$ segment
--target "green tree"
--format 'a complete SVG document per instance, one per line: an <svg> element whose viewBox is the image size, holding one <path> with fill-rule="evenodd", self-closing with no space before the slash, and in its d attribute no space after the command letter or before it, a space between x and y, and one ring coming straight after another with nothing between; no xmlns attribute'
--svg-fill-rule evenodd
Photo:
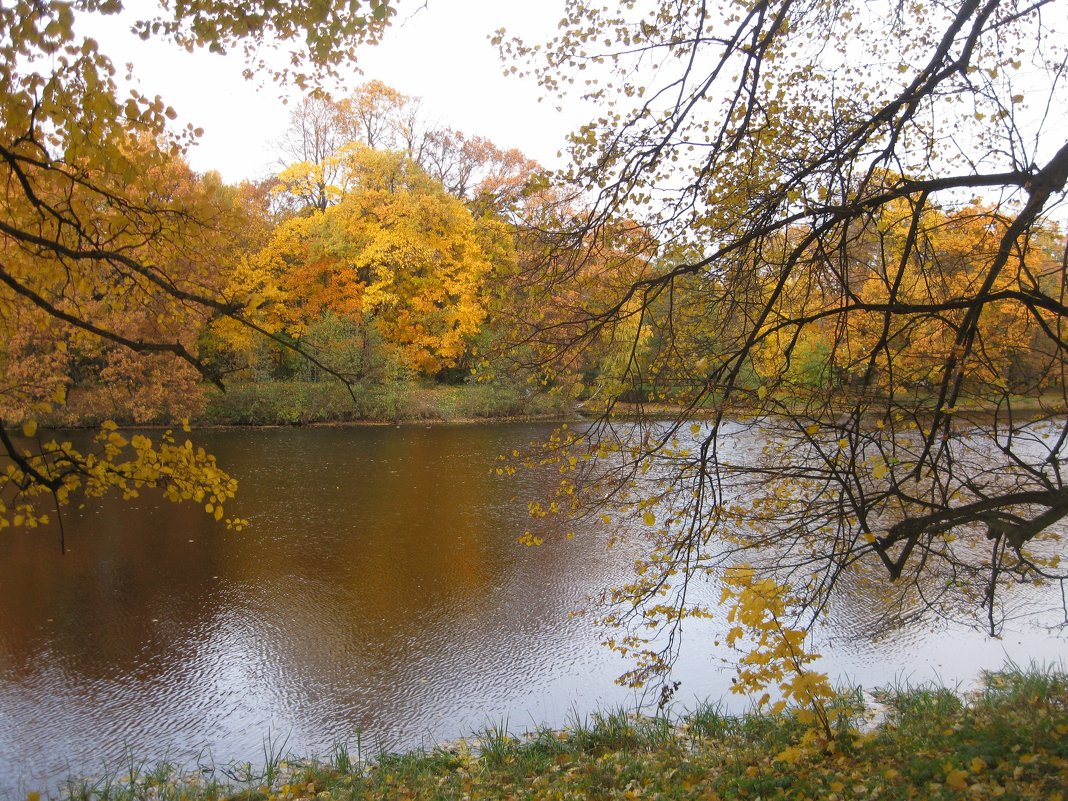
<svg viewBox="0 0 1068 801"><path fill-rule="evenodd" d="M567 475L560 494L574 514L614 504L644 517L648 546L636 579L617 591L609 622L657 627L662 634L630 677L638 682L666 671L685 616L710 612L694 605L693 583L742 561L792 591L799 620L814 622L844 575L882 571L888 619L971 607L997 631L1005 585L1065 579L1059 565L1068 495L1062 464L1066 440L1065 241L1054 224L1068 181L1068 142L1054 112L1065 105L1065 3L971 0L932 5L844 0L760 0L715 6L699 0L602 6L588 0L569 0L559 36L543 46L497 37L505 57L526 59L547 91L593 100L601 115L571 137L572 166L560 174L561 193L592 198L582 225L558 231L556 251L528 267L527 286L542 288L541 306L559 311L540 331L543 363L567 361L594 337L628 338L637 354L619 378L679 409L673 423L660 425L644 417L620 430L607 415L587 433L561 436L548 450ZM658 245L649 269L614 291L613 301L586 307L558 302L581 269L558 254L580 252L621 220L635 220ZM630 652L643 651L640 638L622 641Z"/></svg>

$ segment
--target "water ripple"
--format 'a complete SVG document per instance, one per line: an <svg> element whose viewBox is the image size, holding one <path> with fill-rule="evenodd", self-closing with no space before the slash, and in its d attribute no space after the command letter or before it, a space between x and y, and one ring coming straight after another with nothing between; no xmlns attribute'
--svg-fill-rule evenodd
<svg viewBox="0 0 1068 801"><path fill-rule="evenodd" d="M607 551L597 531L579 531L575 540L529 549L515 543L526 524L526 501L554 485L557 476L525 474L517 483L501 480L487 470L496 455L545 436L545 426L216 432L207 444L243 483L232 513L254 520L252 528L240 534L218 530L200 510L141 500L133 507L103 502L68 521L68 557L40 548L41 540L10 533L0 540L0 610L0 798L19 799L30 789L45 789L64 777L122 765L132 747L139 759L259 761L265 749L281 743L296 753L324 753L333 742L360 734L364 742L398 750L470 733L485 724L558 725L600 706L634 701L632 693L612 683L627 665L601 647L588 619L567 617L591 595L628 573L632 556L625 548ZM1003 647L1018 657L1066 654L1065 640L1031 630L1013 633L1001 644L961 627L909 630L878 641L870 637L880 606L859 591L833 609L829 640L823 643L829 673L884 683L901 670L916 675L968 676L1002 661ZM690 625L678 671L681 703L728 693L731 654L711 646L719 621Z"/></svg>

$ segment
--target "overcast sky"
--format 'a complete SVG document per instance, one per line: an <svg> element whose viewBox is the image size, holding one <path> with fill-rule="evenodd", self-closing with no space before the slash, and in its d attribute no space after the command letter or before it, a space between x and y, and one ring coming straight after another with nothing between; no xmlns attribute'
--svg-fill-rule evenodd
<svg viewBox="0 0 1068 801"><path fill-rule="evenodd" d="M574 106L562 114L538 99L540 93L533 81L503 75L503 66L487 38L499 27L539 42L553 32L562 14L562 0L427 0L425 9L417 2L400 3L401 11L380 45L363 49L362 76L352 71L349 87L376 78L405 93L421 97L428 120L489 138L502 147L513 147L551 167L565 137L585 116ZM288 121L289 109L281 102L279 87L269 84L259 87L241 77L243 62L239 56L221 57L204 52L189 54L160 42L143 43L125 33L124 26L113 20L105 24L95 19L85 32L96 37L121 73L124 63L133 62L142 93L159 94L179 113L179 120L205 129L200 144L188 154L192 166L199 171L218 170L227 181L264 177L278 170L275 143Z"/></svg>
<svg viewBox="0 0 1068 801"><path fill-rule="evenodd" d="M362 76L354 69L343 86L326 88L342 95L366 80L378 79L407 94L422 97L426 121L489 138L501 147L515 147L548 167L558 166L557 154L567 133L598 114L596 109L582 108L574 98L560 113L550 101L538 103L540 92L533 80L504 75L504 67L488 37L500 27L531 42L542 42L555 32L565 0L399 0L400 12L380 45L362 48ZM133 61L143 94L159 94L178 111L180 121L204 128L202 142L189 153L190 164L199 171L218 170L227 181L265 177L279 170L276 142L287 124L290 109L281 101L279 86L259 84L243 80L241 56L222 57L202 52L189 54L160 41L144 43L127 34L123 24L94 15L85 31L98 38L121 72L123 63ZM1036 128L1046 107L1015 107L1021 123L1034 116L1029 127ZM127 0L128 7L156 5L155 0ZM1026 89L1028 63L1016 78ZM1057 136L1046 136L1042 144L1056 145ZM1048 89L1032 93L1038 98L1048 97ZM1040 146L1038 161L1050 158ZM1047 119L1044 127L1049 134L1051 122ZM1031 79L1039 86L1041 75ZM895 69L889 79L899 79Z"/></svg>

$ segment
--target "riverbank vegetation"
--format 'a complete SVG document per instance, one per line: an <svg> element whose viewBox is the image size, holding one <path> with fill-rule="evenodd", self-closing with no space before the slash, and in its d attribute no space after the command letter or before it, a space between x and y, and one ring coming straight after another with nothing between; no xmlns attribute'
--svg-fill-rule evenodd
<svg viewBox="0 0 1068 801"><path fill-rule="evenodd" d="M503 382L450 385L427 382L398 382L386 384L364 384L348 387L338 381L267 380L252 382L230 382L224 391L206 386L201 403L189 419L191 427L220 426L278 426L339 423L462 422L489 420L565 419L574 415L571 400L564 395L540 392ZM170 415L136 419L120 398L115 398L107 387L81 388L72 394L65 405L41 417L41 424L55 428L94 427L110 420L124 426L175 425Z"/></svg>
<svg viewBox="0 0 1068 801"><path fill-rule="evenodd" d="M21 273L1 299L6 336L0 355L8 381L0 391L0 417L7 421L85 425L104 421L164 424L186 419L238 423L470 416L517 416L554 405L521 402L546 388L528 371L501 371L502 328L513 315L514 274L520 258L517 216L536 166L516 151L502 151L486 140L445 128L431 128L413 116L419 100L372 82L341 101L308 98L294 113L282 147L293 161L274 178L261 184L223 185L215 174L195 175L178 156L155 152L134 127L122 133L138 140L129 169L147 171L141 197L126 198L159 232L148 239L124 229L122 211L96 225L113 228L106 247L87 231L77 235L80 256L69 256L57 229L55 276L39 271L40 253L12 254L7 268ZM114 300L87 274L84 282L67 280L63 265L67 257L115 273ZM36 214L31 196L21 218L13 206L12 221L32 230ZM57 225L85 226L76 208ZM85 326L60 308L87 308ZM105 172L96 190L105 195L117 190ZM437 411L418 408L433 396L443 400ZM428 390L466 385L478 387L467 393ZM41 235L18 229L11 244ZM219 392L236 386L234 398L220 398Z"/></svg>
<svg viewBox="0 0 1068 801"><path fill-rule="evenodd" d="M233 765L186 773L170 763L150 766L132 758L121 774L102 779L69 782L59 797L69 801L295 801L300 798L333 801L420 799L689 799L705 801L879 798L884 799L996 799L1061 801L1068 786L1068 676L1057 670L1012 668L984 675L979 689L963 694L935 685L891 687L866 694L858 690L841 691L836 696L837 723L833 737L814 748L806 739L807 725L790 713L729 715L714 704L701 705L676 718L636 716L621 710L580 717L562 731L541 729L516 737L505 724L490 725L469 739L430 750L399 754L376 752L359 741L336 745L322 760L303 760L278 751L277 743L265 746L265 765Z"/></svg>

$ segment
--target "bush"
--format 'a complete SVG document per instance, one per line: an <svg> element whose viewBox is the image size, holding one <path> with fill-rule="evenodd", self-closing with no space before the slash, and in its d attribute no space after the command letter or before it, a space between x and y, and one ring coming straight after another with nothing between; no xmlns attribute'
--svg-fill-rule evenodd
<svg viewBox="0 0 1068 801"><path fill-rule="evenodd" d="M501 384L472 384L456 386L428 386L414 383L354 386L351 391L339 382L282 381L231 384L225 393L208 389L204 413L195 419L199 424L234 425L296 425L321 422L392 422L408 420L428 420L441 421L527 417L560 417L568 412L567 399L532 392Z"/></svg>

